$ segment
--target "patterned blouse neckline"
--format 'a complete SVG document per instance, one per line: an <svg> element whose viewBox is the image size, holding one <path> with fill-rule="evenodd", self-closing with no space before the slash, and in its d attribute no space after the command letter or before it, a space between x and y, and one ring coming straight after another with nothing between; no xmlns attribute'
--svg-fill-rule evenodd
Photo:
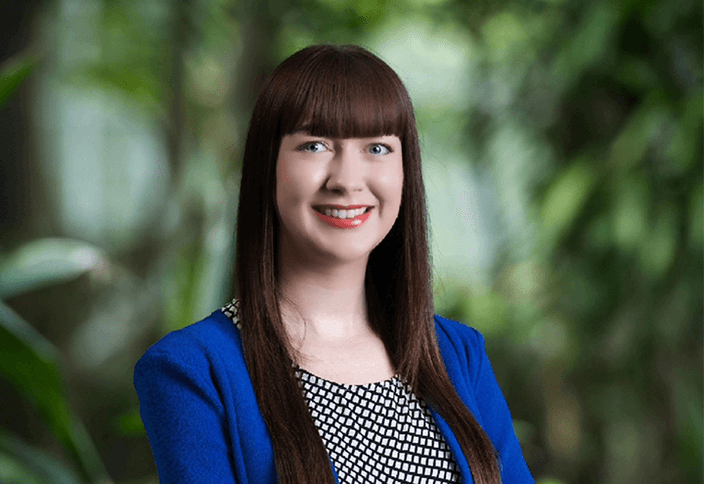
<svg viewBox="0 0 704 484"><path fill-rule="evenodd" d="M394 375L386 380L360 384L350 384L342 383L326 379L315 374L303 368L294 362L292 366L297 373L305 374L316 379L327 383L332 386L348 389L372 389L376 387L387 387L398 383L402 383L401 377L397 374Z"/></svg>

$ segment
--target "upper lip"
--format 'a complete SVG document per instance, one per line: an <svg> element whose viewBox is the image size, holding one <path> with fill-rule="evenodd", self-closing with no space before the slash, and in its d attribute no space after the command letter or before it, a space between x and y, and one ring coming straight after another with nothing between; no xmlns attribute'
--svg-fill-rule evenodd
<svg viewBox="0 0 704 484"><path fill-rule="evenodd" d="M314 208L321 209L332 209L353 210L361 208L373 207L369 205L362 204L350 205L326 204L324 205L320 205L314 206Z"/></svg>

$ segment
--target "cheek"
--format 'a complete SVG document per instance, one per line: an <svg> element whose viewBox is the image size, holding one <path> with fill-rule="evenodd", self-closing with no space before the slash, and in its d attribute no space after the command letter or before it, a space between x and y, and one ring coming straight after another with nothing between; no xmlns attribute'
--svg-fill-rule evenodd
<svg viewBox="0 0 704 484"><path fill-rule="evenodd" d="M289 206L293 206L310 203L311 199L318 189L321 175L316 169L315 165L294 159L295 160L280 160L277 166L276 177L276 189L277 205L282 206L285 204Z"/></svg>
<svg viewBox="0 0 704 484"><path fill-rule="evenodd" d="M383 193L387 203L392 206L396 206L400 205L403 188L403 182L404 178L402 166L398 166L390 167L378 176L378 182L379 190Z"/></svg>
<svg viewBox="0 0 704 484"><path fill-rule="evenodd" d="M295 206L300 197L297 191L297 186L295 178L295 171L291 171L291 165L284 160L279 160L277 164L276 174L275 199L277 213L282 222L286 225L286 221L291 217L291 211Z"/></svg>
<svg viewBox="0 0 704 484"><path fill-rule="evenodd" d="M277 205L287 204L288 205L297 198L297 192L300 188L299 183L297 182L295 170L291 170L291 166L284 160L280 160L277 165L276 178L276 195Z"/></svg>

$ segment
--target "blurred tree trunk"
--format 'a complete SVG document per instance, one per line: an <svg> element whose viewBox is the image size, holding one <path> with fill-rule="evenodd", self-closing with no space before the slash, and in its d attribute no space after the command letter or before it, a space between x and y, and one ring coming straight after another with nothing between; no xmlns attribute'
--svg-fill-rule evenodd
<svg viewBox="0 0 704 484"><path fill-rule="evenodd" d="M243 55L234 78L235 83L233 106L235 114L248 122L259 90L263 82L277 64L277 50L275 45L281 25L281 19L275 14L279 3L275 0L260 2L249 0L233 14L243 26L242 43L242 49ZM243 145L239 154L243 151Z"/></svg>
<svg viewBox="0 0 704 484"><path fill-rule="evenodd" d="M241 134L241 140L235 150L234 155L235 165L240 172L248 125L256 98L263 82L275 67L278 62L275 44L281 25L281 17L274 14L276 10L270 5L271 1L261 2L250 0L240 4L232 10L232 16L242 24L241 44L242 56L233 75L234 88L231 102L233 114L239 125L238 130ZM225 288L227 294L234 298L235 282L236 273L230 269L229 288ZM232 238L233 249L231 253L231 260L226 262L234 269L234 260L236 253L236 242L234 232Z"/></svg>
<svg viewBox="0 0 704 484"><path fill-rule="evenodd" d="M0 247L14 244L23 238L22 234L29 231L32 221L29 214L42 213L36 210L41 199L31 185L32 167L35 162L35 154L32 141L31 116L31 83L25 82L0 110ZM33 22L39 9L45 2L41 0L27 0L20 2L7 2L3 4L3 14L0 18L0 63L4 63L8 60L20 54L31 45L33 36Z"/></svg>
<svg viewBox="0 0 704 484"><path fill-rule="evenodd" d="M172 47L171 56L172 63L168 104L167 137L167 146L168 158L172 173L177 173L182 163L184 124L183 95L184 63L184 55L187 48L189 33L188 15L191 2L187 0L182 0L173 3L173 17L171 25L171 43Z"/></svg>

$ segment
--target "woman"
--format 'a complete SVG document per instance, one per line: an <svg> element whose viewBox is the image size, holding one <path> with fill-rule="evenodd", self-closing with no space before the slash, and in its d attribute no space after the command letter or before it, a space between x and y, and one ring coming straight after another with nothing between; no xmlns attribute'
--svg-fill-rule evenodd
<svg viewBox="0 0 704 484"><path fill-rule="evenodd" d="M306 48L285 60L265 82L255 105L245 149L237 228L236 287L238 299L199 323L169 335L152 347L136 366L135 381L144 422L162 482L313 483L438 482L517 483L532 482L513 429L508 408L493 375L479 333L463 325L433 315L425 204L417 132L410 98L397 75L380 59L360 47L323 45Z"/></svg>

